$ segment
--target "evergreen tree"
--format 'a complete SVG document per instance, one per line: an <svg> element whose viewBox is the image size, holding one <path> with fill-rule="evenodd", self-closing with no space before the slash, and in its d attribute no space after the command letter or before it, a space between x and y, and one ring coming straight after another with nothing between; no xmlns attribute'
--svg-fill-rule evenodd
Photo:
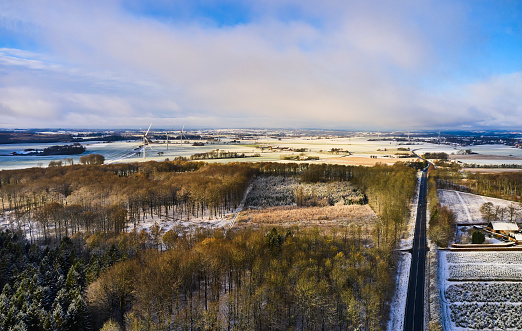
<svg viewBox="0 0 522 331"><path fill-rule="evenodd" d="M53 312L52 317L54 321L54 325L53 326L54 330L67 330L64 328L65 316L62 307L59 303L56 303Z"/></svg>

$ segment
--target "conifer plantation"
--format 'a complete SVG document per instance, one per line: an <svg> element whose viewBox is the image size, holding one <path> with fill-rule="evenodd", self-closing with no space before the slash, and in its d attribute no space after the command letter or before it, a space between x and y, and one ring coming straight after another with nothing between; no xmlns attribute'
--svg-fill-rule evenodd
<svg viewBox="0 0 522 331"><path fill-rule="evenodd" d="M385 328L395 281L396 242L403 232L416 186L416 170L404 165L366 167L296 163L243 163L213 164L185 161L130 164L61 166L0 172L0 202L4 216L10 223L10 230L0 232L0 329L5 330L293 330L381 330ZM198 228L164 231L157 224L147 231L134 231L147 215L169 222L202 218L209 219L229 214L240 205L248 188L257 177L286 177L307 184L347 182L359 198L352 203L369 205L377 217L358 220L351 208L338 208L326 226L312 226L309 222L263 223L259 215L254 228L244 216L240 226L229 226L219 229ZM314 212L321 213L321 208L333 208L325 198L316 204L313 198L303 206L295 206L284 212L303 216L302 208L313 208Z"/></svg>

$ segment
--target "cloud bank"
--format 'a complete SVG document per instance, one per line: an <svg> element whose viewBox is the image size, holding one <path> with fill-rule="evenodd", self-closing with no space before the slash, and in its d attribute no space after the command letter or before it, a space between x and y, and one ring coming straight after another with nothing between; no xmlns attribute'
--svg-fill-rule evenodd
<svg viewBox="0 0 522 331"><path fill-rule="evenodd" d="M319 3L312 1L197 1L155 2L154 7L139 1L99 1L87 2L22 0L0 4L0 33L15 41L0 48L0 127L141 127L152 121L156 127L182 126L203 127L303 127L347 129L497 127L512 127L522 124L520 101L522 74L501 72L485 77L457 78L467 47L478 47L474 37L481 32L469 26L469 9L452 1L366 1L359 3L332 0Z"/></svg>

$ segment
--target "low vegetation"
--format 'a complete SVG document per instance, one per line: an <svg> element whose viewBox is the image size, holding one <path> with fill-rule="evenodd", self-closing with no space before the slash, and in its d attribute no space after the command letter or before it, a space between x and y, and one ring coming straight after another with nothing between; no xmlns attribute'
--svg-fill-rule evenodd
<svg viewBox="0 0 522 331"><path fill-rule="evenodd" d="M367 200L363 193L349 182L308 183L302 182L296 177L274 176L261 176L253 180L252 189L247 198L246 202L246 206L259 207L288 206L292 205L305 206L332 206L336 204L364 204Z"/></svg>
<svg viewBox="0 0 522 331"><path fill-rule="evenodd" d="M287 227L296 226L309 226L332 227L335 231L339 225L350 226L373 227L376 222L377 217L368 205L337 205L339 206L315 207L275 207L259 209L248 209L242 212L238 217L235 226L254 226L258 227L264 225L278 225Z"/></svg>

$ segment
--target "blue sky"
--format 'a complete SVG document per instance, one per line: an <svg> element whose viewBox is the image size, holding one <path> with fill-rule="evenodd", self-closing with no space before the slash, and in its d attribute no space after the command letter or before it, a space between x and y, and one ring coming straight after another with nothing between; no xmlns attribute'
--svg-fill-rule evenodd
<svg viewBox="0 0 522 331"><path fill-rule="evenodd" d="M142 127L151 122L158 128L197 127L302 127L352 129L461 129L479 128L518 129L522 123L522 7L520 1L380 0L352 1L271 0L229 1L166 0L148 1L135 0L49 1L0 0L0 128L35 127L104 128Z"/></svg>

